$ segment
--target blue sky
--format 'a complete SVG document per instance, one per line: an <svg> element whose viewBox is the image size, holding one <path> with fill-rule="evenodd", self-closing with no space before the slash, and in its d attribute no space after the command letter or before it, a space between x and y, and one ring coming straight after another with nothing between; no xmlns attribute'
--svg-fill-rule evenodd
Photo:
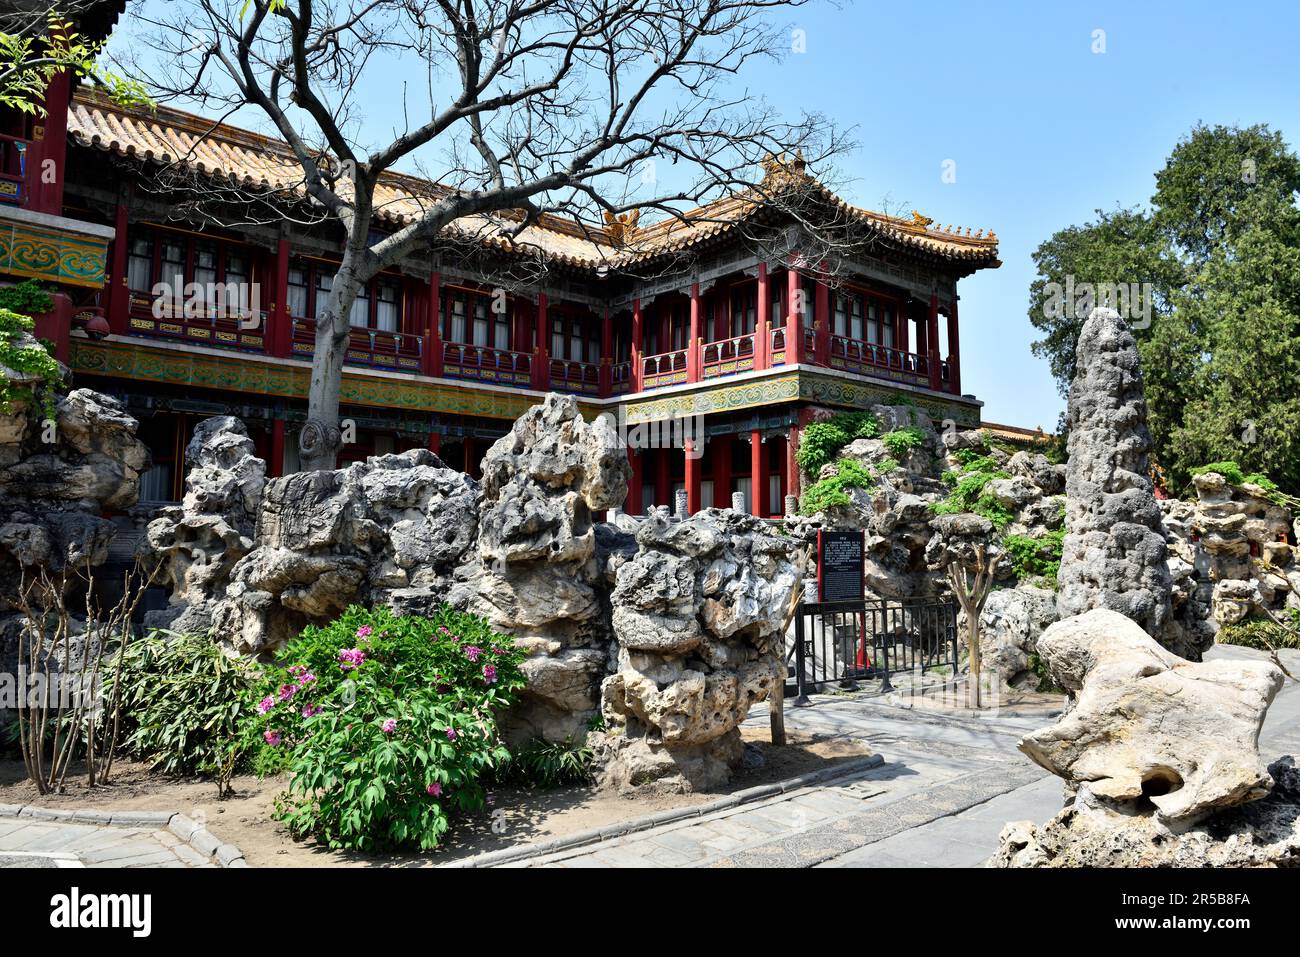
<svg viewBox="0 0 1300 957"><path fill-rule="evenodd" d="M805 32L807 50L777 64L755 63L737 82L791 113L814 108L854 131L861 148L842 162L846 199L868 208L917 209L939 222L996 230L1004 264L960 283L963 389L984 399L986 420L1051 429L1063 404L1044 362L1030 355L1034 331L1026 317L1032 250L1058 228L1092 219L1094 209L1146 203L1154 189L1154 175L1178 140L1196 124L1271 124L1294 148L1300 144L1300 85L1294 80L1300 8L1295 2L1064 2L925 0L914 2L859 0L837 7L815 0L786 17ZM383 129L400 120L391 98L377 97L371 119ZM946 184L941 177L945 159L956 161L956 182ZM1093 53L1096 30L1104 31L1105 53Z"/></svg>

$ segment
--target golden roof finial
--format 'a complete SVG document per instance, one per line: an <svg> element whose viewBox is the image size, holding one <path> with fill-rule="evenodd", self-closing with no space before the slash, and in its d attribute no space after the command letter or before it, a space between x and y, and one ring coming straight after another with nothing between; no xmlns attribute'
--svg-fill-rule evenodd
<svg viewBox="0 0 1300 957"><path fill-rule="evenodd" d="M927 229L935 221L931 218L923 215L918 211L914 209L912 213L913 220L912 225L923 229Z"/></svg>
<svg viewBox="0 0 1300 957"><path fill-rule="evenodd" d="M637 231L639 216L639 209L635 209L621 215L617 215L607 210L603 213L606 225L606 233L614 245L621 246L628 242Z"/></svg>

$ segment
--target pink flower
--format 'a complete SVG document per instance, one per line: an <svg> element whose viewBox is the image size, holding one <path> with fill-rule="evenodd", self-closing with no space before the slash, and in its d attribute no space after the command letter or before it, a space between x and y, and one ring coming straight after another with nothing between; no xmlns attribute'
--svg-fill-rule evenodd
<svg viewBox="0 0 1300 957"><path fill-rule="evenodd" d="M358 668L363 664L366 658L366 654L359 649L344 649L340 651L338 656L341 670L348 671Z"/></svg>
<svg viewBox="0 0 1300 957"><path fill-rule="evenodd" d="M301 713L303 718L310 718L322 712L322 708L316 705L308 704L303 708Z"/></svg>
<svg viewBox="0 0 1300 957"><path fill-rule="evenodd" d="M497 673L496 669L493 665L489 664L484 666L483 670L483 675L488 684L493 684L497 679Z"/></svg>
<svg viewBox="0 0 1300 957"><path fill-rule="evenodd" d="M299 686L292 684L283 684L278 691L278 697L281 702L286 701L292 698L299 689Z"/></svg>
<svg viewBox="0 0 1300 957"><path fill-rule="evenodd" d="M442 793L442 788L440 784L435 782L426 786L426 793L433 797L440 797Z"/></svg>
<svg viewBox="0 0 1300 957"><path fill-rule="evenodd" d="M356 632L356 637L363 639L368 638L373 632L372 626L364 625L358 628Z"/></svg>
<svg viewBox="0 0 1300 957"><path fill-rule="evenodd" d="M267 696L259 702L257 709L260 714L264 714L274 707L275 702L272 696Z"/></svg>
<svg viewBox="0 0 1300 957"><path fill-rule="evenodd" d="M482 652L479 647L470 645L466 648L464 653L467 659L472 663L476 663Z"/></svg>
<svg viewBox="0 0 1300 957"><path fill-rule="evenodd" d="M458 735L454 728L448 727L445 732L447 737L449 741L453 741L457 740Z"/></svg>
<svg viewBox="0 0 1300 957"><path fill-rule="evenodd" d="M283 736L278 732L271 730L267 730L264 734L264 739L269 746L276 746L280 744Z"/></svg>
<svg viewBox="0 0 1300 957"><path fill-rule="evenodd" d="M304 672L300 677L300 688L317 680L316 676L310 672Z"/></svg>
<svg viewBox="0 0 1300 957"><path fill-rule="evenodd" d="M385 734L393 734L397 725L396 719L390 718L383 721L382 729Z"/></svg>

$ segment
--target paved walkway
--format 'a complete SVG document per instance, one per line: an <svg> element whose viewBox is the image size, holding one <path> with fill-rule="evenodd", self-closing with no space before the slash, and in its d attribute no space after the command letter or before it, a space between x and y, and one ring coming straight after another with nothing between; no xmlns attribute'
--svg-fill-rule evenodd
<svg viewBox="0 0 1300 957"><path fill-rule="evenodd" d="M0 818L0 867L79 867L102 868L139 867L210 867L215 865L167 830L94 824L83 824L22 818Z"/></svg>
<svg viewBox="0 0 1300 957"><path fill-rule="evenodd" d="M884 765L848 778L741 807L506 866L599 867L637 866L734 867L740 866L895 867L969 867L982 865L996 850L998 836L1007 821L1026 819L1042 823L1063 807L1061 780L1039 769L1014 747L1020 736L1055 720L1043 712L1018 712L1013 708L984 716L903 709L881 697L816 696L812 708L787 708L787 730L862 739L884 757ZM1300 683L1288 681L1271 707L1261 737L1261 750L1268 759L1286 753L1300 753ZM1214 648L1209 658L1261 659L1260 653L1238 648ZM1300 676L1300 652L1282 657L1291 672ZM765 728L767 717L764 704L748 720Z"/></svg>

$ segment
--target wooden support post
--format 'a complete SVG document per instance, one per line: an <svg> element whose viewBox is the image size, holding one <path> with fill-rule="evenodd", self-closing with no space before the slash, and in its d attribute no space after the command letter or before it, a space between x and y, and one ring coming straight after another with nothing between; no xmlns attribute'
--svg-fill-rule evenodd
<svg viewBox="0 0 1300 957"><path fill-rule="evenodd" d="M941 391L941 371L938 341L938 295L932 294L930 304L927 328L927 344L929 379L929 387L935 391Z"/></svg>
<svg viewBox="0 0 1300 957"><path fill-rule="evenodd" d="M643 319L640 299L633 299L632 308L631 349L630 356L631 365L630 372L630 391L634 393L642 391L643 385Z"/></svg>
<svg viewBox="0 0 1300 957"><path fill-rule="evenodd" d="M612 394L613 337L612 320L607 306L602 319L601 334L600 363L598 372L599 380L599 395L606 398Z"/></svg>
<svg viewBox="0 0 1300 957"><path fill-rule="evenodd" d="M715 441L713 447L713 467L712 476L714 488L712 507L719 508L730 508L730 486L732 475L732 436L725 435Z"/></svg>
<svg viewBox="0 0 1300 957"><path fill-rule="evenodd" d="M426 321L423 361L423 370L425 374L434 377L441 377L444 372L444 360L445 356L442 338L441 281L440 272L435 270L431 273L429 287L429 311Z"/></svg>
<svg viewBox="0 0 1300 957"><path fill-rule="evenodd" d="M550 387L550 359L549 355L550 335L547 298L545 292L539 292L536 310L536 347L535 352L536 362L533 372L533 388L539 391L547 391Z"/></svg>
<svg viewBox="0 0 1300 957"><path fill-rule="evenodd" d="M958 306L957 299L955 298L951 301L948 319L949 369L949 385L952 393L956 395L962 395L960 372L959 337Z"/></svg>
<svg viewBox="0 0 1300 957"><path fill-rule="evenodd" d="M701 457L703 452L702 439L688 439L684 444L684 472L688 506L688 514L693 515L701 510Z"/></svg>
<svg viewBox="0 0 1300 957"><path fill-rule="evenodd" d="M758 517L767 517L767 495L768 475L766 455L766 449L762 440L762 431L751 429L751 513Z"/></svg>
<svg viewBox="0 0 1300 957"><path fill-rule="evenodd" d="M803 361L803 333L805 305L800 273L792 267L787 272L787 312L785 330L785 365L792 365Z"/></svg>
<svg viewBox="0 0 1300 957"><path fill-rule="evenodd" d="M690 320L687 347L687 364L688 382L698 382L702 377L701 367L702 359L702 307L699 284L694 282L691 287L690 298ZM693 514L696 509L691 509Z"/></svg>
<svg viewBox="0 0 1300 957"><path fill-rule="evenodd" d="M643 456L637 449L627 448L627 456L632 469L632 474L628 484L628 495L624 505L624 511L632 515L638 515L642 513L643 463Z"/></svg>
<svg viewBox="0 0 1300 957"><path fill-rule="evenodd" d="M282 415L278 415L272 423L271 436L271 450L270 461L268 462L270 477L283 477L285 473L284 467L286 434L286 424Z"/></svg>
<svg viewBox="0 0 1300 957"><path fill-rule="evenodd" d="M829 366L832 317L830 313L830 298L828 285L820 279L816 283L814 312L815 316L815 333L816 361L818 365Z"/></svg>
<svg viewBox="0 0 1300 957"><path fill-rule="evenodd" d="M130 292L127 271L129 245L128 226L128 208L126 202L119 202L116 209L115 228L110 275L110 292L107 317L111 333L117 335L125 335L128 327L129 317Z"/></svg>
<svg viewBox="0 0 1300 957"><path fill-rule="evenodd" d="M770 294L766 263L759 262L757 267L758 273L756 299L756 330L754 350L755 370L770 368Z"/></svg>

